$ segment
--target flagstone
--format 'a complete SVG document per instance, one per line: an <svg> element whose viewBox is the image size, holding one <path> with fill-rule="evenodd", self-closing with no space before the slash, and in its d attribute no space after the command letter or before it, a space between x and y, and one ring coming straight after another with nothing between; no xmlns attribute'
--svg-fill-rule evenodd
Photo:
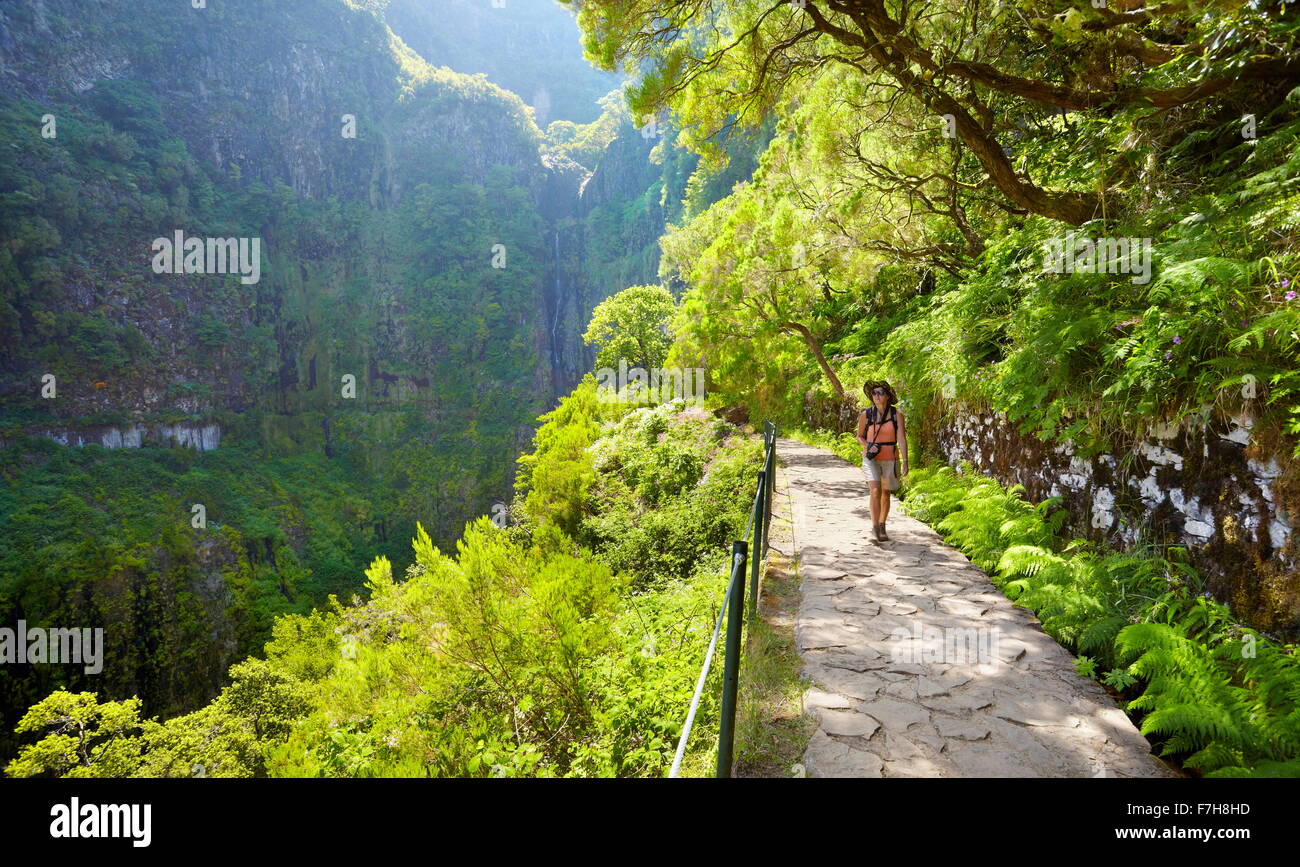
<svg viewBox="0 0 1300 867"><path fill-rule="evenodd" d="M1074 671L1074 656L1045 633L1033 613L1015 606L965 555L945 543L935 531L894 507L888 520L891 542L874 543L860 469L803 443L779 439L778 498L794 505L792 557L796 558L801 600L795 620L796 643L809 684L803 703L819 722L802 762L811 777L930 777L1177 776L1150 753L1150 744L1102 687ZM975 654L969 661L952 658L952 652ZM860 499L844 494L861 488Z"/></svg>

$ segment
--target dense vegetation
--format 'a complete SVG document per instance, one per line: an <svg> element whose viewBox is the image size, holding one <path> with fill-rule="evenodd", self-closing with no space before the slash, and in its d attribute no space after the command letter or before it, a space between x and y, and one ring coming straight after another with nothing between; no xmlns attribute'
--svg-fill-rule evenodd
<svg viewBox="0 0 1300 867"><path fill-rule="evenodd" d="M379 13L394 32L430 63L466 74L484 74L492 82L524 99L535 111L538 124L593 122L600 112L599 99L617 86L619 77L590 67L574 49L579 35L572 18L552 0L512 0L497 3L474 0L350 0L356 4Z"/></svg>
<svg viewBox="0 0 1300 867"><path fill-rule="evenodd" d="M619 292L590 319L600 361L707 368L713 400L789 426L828 427L864 378L890 378L921 436L956 406L1001 412L1023 431L1087 454L1121 450L1152 427L1252 410L1256 442L1300 450L1300 252L1300 8L1285 2L1090 6L1057 0L904 3L879 0L586 0L575 4L590 60L640 75L626 100L604 98L599 116L551 122L544 137L518 97L424 62L379 22L403 3L312 1L285 23L265 3L213 13L251 33L242 62L269 92L301 70L276 67L287 31L302 44L349 46L327 73L341 103L386 104L346 152L331 128L313 162L296 162L294 123L250 116L227 91L219 119L243 136L237 147L171 117L207 116L136 80L100 81L79 97L0 96L0 360L4 363L1 615L121 626L135 644L117 647L112 676L100 686L0 676L6 709L30 706L10 775L662 775L718 598L727 540L738 533L758 448L709 415L678 406L641 409L599 401L589 378L544 417L520 466L509 527L471 518L508 489L512 459L546 400L537 287L575 281L588 302ZM1050 513L986 482L942 472L921 476L909 500L1081 657L1081 669L1123 692L1172 757L1209 774L1293 774L1297 744L1294 652L1236 624L1170 549L1107 554L1062 542ZM262 282L140 279L138 250L177 224L199 235L260 235L272 250ZM71 451L24 437L42 428L139 422L219 422L224 444L217 453ZM60 44L127 44L131 67L158 81L187 48L185 28L161 26L141 40L117 17L53 15L51 45L22 69L75 67ZM552 220L534 200L541 160L596 169L582 207ZM1074 237L1112 242L1112 257L1052 267L1050 250ZM39 400L31 383L54 370L76 409ZM716 709L705 705L690 761L703 768ZM338 399L338 378L352 371L366 387L358 409ZM825 429L805 435L853 458L857 443ZM203 498L214 526L193 533L187 505ZM59 138L33 136L33 120L54 109ZM510 268L489 268L488 247L508 248ZM387 148L407 162L390 178ZM149 0L164 22L176 5ZM657 263L665 288L644 286ZM1300 490L1292 469L1278 493Z"/></svg>
<svg viewBox="0 0 1300 867"><path fill-rule="evenodd" d="M303 612L359 588L364 567L380 552L406 562L417 519L441 545L453 542L465 520L510 497L513 461L550 396L538 343L540 290L550 266L547 227L535 196L542 137L521 100L483 80L432 67L400 43L367 11L326 0L299 4L260 3L203 10L153 1L126 10L17 6L6 11L10 36L21 44L6 69L24 84L0 94L0 615L6 623L71 624L108 630L106 673L91 678L51 665L0 669L0 757L13 755L13 727L23 710L58 685L142 698L148 713L169 716L199 707L218 693L231 663L261 648L278 613ZM261 280L248 286L235 275L157 275L150 268L150 241L179 229L189 236L260 238ZM198 21L245 37L210 61L232 79L208 80L190 67L190 28ZM112 431L145 431L147 449L127 452L60 448L39 435ZM200 456L153 437L159 426L219 429L222 448ZM85 89L63 84L83 48L119 71ZM273 97L297 87L329 90L329 114ZM289 45L318 46L320 64L309 72L285 61ZM264 111L241 110L240 86L258 91ZM357 138L341 137L339 110L357 114ZM496 243L509 250L508 268L491 267ZM57 394L49 400L40 393L44 374L56 376ZM195 502L206 508L208 527L190 525ZM403 142L418 132L423 146L405 155Z"/></svg>
<svg viewBox="0 0 1300 867"><path fill-rule="evenodd" d="M101 701L92 693L56 692L30 710L18 728L37 737L6 770L10 775L129 776L609 775L662 777L667 771L724 585L730 539L743 532L754 476L761 465L761 445L705 412L670 404L645 409L598 400L590 377L542 421L532 453L523 457L520 493L505 528L484 518L469 524L453 555L439 551L420 527L414 541L414 563L397 578L387 557L378 557L367 572L368 599L277 619L263 659L250 659L230 669L231 685L202 710L161 722L141 717L139 700ZM702 705L686 768L707 773L716 738L716 682Z"/></svg>
<svg viewBox="0 0 1300 867"><path fill-rule="evenodd" d="M740 129L772 129L752 178L707 208L682 215L663 240L662 277L683 292L670 364L705 366L716 398L793 427L840 427L863 379L887 378L899 389L921 452L935 452L928 437L955 408L991 414L1076 455L1123 454L1155 427L1201 427L1247 410L1253 417L1251 455L1300 455L1300 297L1296 279L1300 264L1300 10L1286 2L1093 6L1064 2L932 3L814 0L792 4L682 0L592 0L576 5L593 62L643 69L629 100L636 115L670 111L681 131L677 141L702 155L701 179L730 163L719 142ZM1139 697L1133 707L1176 759L1207 772L1293 773L1296 751L1294 647L1271 644L1252 659L1241 655L1242 628L1201 592L1198 577L1170 549L1061 560L1046 531L1011 522L1009 545L1031 542L1044 550L1017 549L1007 589L1051 618L1058 637ZM1292 462L1277 487L1281 515L1299 512L1297 465ZM809 431L804 436L855 460L857 443L835 431ZM1003 525L990 508L973 523L996 540ZM1295 571L1273 578L1295 600ZM1152 595L1160 602L1148 610L1131 595Z"/></svg>
<svg viewBox="0 0 1300 867"><path fill-rule="evenodd" d="M6 666L0 681L0 706L9 709L0 741L8 755L17 747L11 732L22 711L57 687L92 688L111 696L139 696L152 713L169 716L192 709L218 693L230 665L263 645L278 614L308 611L332 594L351 595L359 566L380 554L401 555L415 526L386 523L386 496L354 462L312 454L270 459L233 446L202 454L190 449L107 450L95 445L73 450L44 439L10 446L4 455L5 483L0 489L0 623L40 625L74 624L107 630L102 672L89 676L76 666ZM196 529L192 505L204 506L208 526Z"/></svg>
<svg viewBox="0 0 1300 867"><path fill-rule="evenodd" d="M1141 731L1162 743L1161 753L1209 776L1300 776L1300 662L1295 655L1296 645L1280 645L1236 621L1227 607L1203 593L1196 571L1187 566L1183 549L1137 549L1121 553L1093 549L1080 540L1067 540L1058 533L1064 516L1052 499L1034 506L990 479L945 468L915 471L905 503L910 513L936 526L948 541L962 549L1017 604L1035 611L1047 632L1078 655L1079 673L1097 678L1129 699L1127 707L1141 720Z"/></svg>
<svg viewBox="0 0 1300 867"><path fill-rule="evenodd" d="M631 97L636 113L673 110L685 145L701 151L708 165L726 164L716 133L738 127L776 125L754 178L664 238L664 275L685 285L678 353L710 368L716 390L762 415L800 423L806 394L851 401L841 384L881 375L899 383L915 409L941 411L940 398L1003 411L1027 431L1100 450L1151 425L1236 408L1247 374L1258 386L1253 402L1276 432L1297 430L1296 364L1300 310L1295 301L1300 109L1296 8L1286 3L1230 4L1214 16L1180 5L1129 13L1063 3L798 3L597 2L580 6L589 55L601 63L638 62L649 68ZM1150 275L1111 272L1051 271L1044 246L1067 235L1151 241Z"/></svg>

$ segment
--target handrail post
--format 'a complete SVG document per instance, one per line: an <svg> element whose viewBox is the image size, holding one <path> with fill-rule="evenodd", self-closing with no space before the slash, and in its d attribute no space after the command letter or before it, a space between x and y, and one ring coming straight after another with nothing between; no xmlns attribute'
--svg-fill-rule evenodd
<svg viewBox="0 0 1300 867"><path fill-rule="evenodd" d="M777 431L775 423L769 421L765 423L765 429L770 431L770 441L764 469L766 474L767 486L765 493L765 520L763 532L764 546L764 554L766 549L767 535L770 521L775 483L775 442Z"/></svg>
<svg viewBox="0 0 1300 867"><path fill-rule="evenodd" d="M758 474L758 483L755 501L755 514L753 538L753 545L750 558L752 564L750 582L749 606L751 621L757 612L760 567L764 549L763 526L765 513L766 480L765 473L761 471Z"/></svg>
<svg viewBox="0 0 1300 867"><path fill-rule="evenodd" d="M747 544L744 540L733 542L731 580L732 584L727 615L727 632L716 778L727 778L731 776L740 655L741 633L744 604L745 565L747 557Z"/></svg>

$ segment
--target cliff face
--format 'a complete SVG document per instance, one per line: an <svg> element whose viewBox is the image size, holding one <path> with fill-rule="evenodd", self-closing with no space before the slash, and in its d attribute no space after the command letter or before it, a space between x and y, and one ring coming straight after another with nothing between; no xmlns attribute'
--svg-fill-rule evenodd
<svg viewBox="0 0 1300 867"><path fill-rule="evenodd" d="M569 391L594 364L595 348L584 344L582 338L595 307L604 299L630 286L658 282L659 240L665 230L667 215L666 203L681 199L682 189L649 157L659 138L644 135L625 121L590 173L578 176L571 205L555 223L555 295L561 303L551 308L553 365L560 392Z"/></svg>
<svg viewBox="0 0 1300 867"><path fill-rule="evenodd" d="M556 222L573 211L579 181L568 168L552 170L539 157L540 135L523 101L485 81L426 66L372 14L337 2L214 4L202 10L155 0L123 9L68 0L25 0L0 9L0 69L11 117L25 128L3 168L13 237L6 290L3 396L9 419L34 423L5 431L50 432L63 439L117 446L167 437L168 424L227 429L233 414L264 413L260 429L277 449L320 447L341 429L372 430L386 413L422 409L437 438L459 438L478 421L480 396L490 391L508 396L508 410L491 424L506 433L488 453L497 466L486 486L505 497L515 450L527 440L533 418L556 397L551 342L573 343L572 322L555 322L555 310L574 303L556 293ZM252 286L229 274L156 274L150 269L153 238L257 237L262 255L260 279ZM46 373L57 379L56 398L38 396ZM352 403L342 394L345 375L359 383ZM57 121L54 137L40 137L41 117ZM216 438L185 435L179 440L207 448ZM443 531L455 532L463 515L448 514ZM464 511L490 504L481 494Z"/></svg>
<svg viewBox="0 0 1300 867"><path fill-rule="evenodd" d="M224 173L236 168L242 181L283 182L305 196L336 195L357 199L366 190L374 143L360 148L339 136L341 113L357 113L362 129L375 124L374 108L388 106L397 96L398 81L387 46L390 37L372 16L341 3L313 0L278 15L272 3L214 4L203 9L146 0L127 9L65 0L22 0L0 11L0 76L13 93L69 107L96 101L95 88L105 81L137 81L149 87L164 110L159 129L134 129L137 140L166 131L185 140L193 158Z"/></svg>
<svg viewBox="0 0 1300 867"><path fill-rule="evenodd" d="M577 49L581 36L572 13L551 0L511 0L497 5L486 0L385 0L374 4L393 31L430 63L468 74L485 74L491 81L516 94L534 108L537 123L544 126L557 118L583 124L595 120L601 111L595 101L618 86L619 76L597 70L585 62Z"/></svg>
<svg viewBox="0 0 1300 867"><path fill-rule="evenodd" d="M595 354L580 340L595 305L615 291L657 279L659 237L685 187L685 157L660 166L647 158L659 140L625 126L588 168L546 144L525 101L491 83L425 63L375 15L386 4L315 0L190 4L151 0L126 5L75 0L13 0L0 6L0 619L106 628L105 672L93 679L47 667L0 671L0 759L12 751L15 719L57 685L144 700L147 715L183 713L216 695L231 663L262 648L274 618L353 595L374 556L406 561L417 520L446 548L470 519L509 499L517 455L527 448L537 419L589 369Z"/></svg>
<svg viewBox="0 0 1300 867"><path fill-rule="evenodd" d="M583 220L579 195L586 168L541 156L541 136L525 103L485 80L431 67L371 13L339 0L191 4L149 0L127 5L73 0L16 0L0 4L0 530L0 622L104 626L110 636L104 674L90 680L44 667L0 671L0 758L10 750L16 716L59 684L116 698L140 695L150 715L183 713L215 695L231 663L261 648L273 617L352 595L373 556L406 557L417 520L446 547L467 521L509 498L516 456L528 446L535 421L579 373L582 254L563 240ZM222 238L243 242L250 259L208 257ZM158 258L155 242L179 233L182 256ZM184 260L184 239L199 239L197 261ZM190 516L196 504L205 506L206 526Z"/></svg>

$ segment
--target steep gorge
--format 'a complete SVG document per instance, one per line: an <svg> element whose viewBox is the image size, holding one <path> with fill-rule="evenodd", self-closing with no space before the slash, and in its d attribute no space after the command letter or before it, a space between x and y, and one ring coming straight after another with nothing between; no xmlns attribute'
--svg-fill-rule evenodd
<svg viewBox="0 0 1300 867"><path fill-rule="evenodd" d="M107 661L93 686L107 696L142 695L150 713L175 714L214 696L231 663L258 649L276 615L352 594L376 553L406 562L417 520L449 547L466 521L509 497L516 457L530 443L535 420L580 378L590 359L580 337L593 305L625 283L653 280L663 219L646 141L628 125L592 171L543 152L543 136L523 100L485 80L427 64L369 10L335 0L191 7L151 0L123 9L66 0L23 0L0 9L0 111L6 136L0 152L0 470L7 484L0 500L0 619L107 628ZM260 280L247 284L236 274L154 273L152 241L179 230L187 237L260 239ZM0 748L8 741L16 714L55 685L82 686L81 674L38 669L0 672Z"/></svg>

